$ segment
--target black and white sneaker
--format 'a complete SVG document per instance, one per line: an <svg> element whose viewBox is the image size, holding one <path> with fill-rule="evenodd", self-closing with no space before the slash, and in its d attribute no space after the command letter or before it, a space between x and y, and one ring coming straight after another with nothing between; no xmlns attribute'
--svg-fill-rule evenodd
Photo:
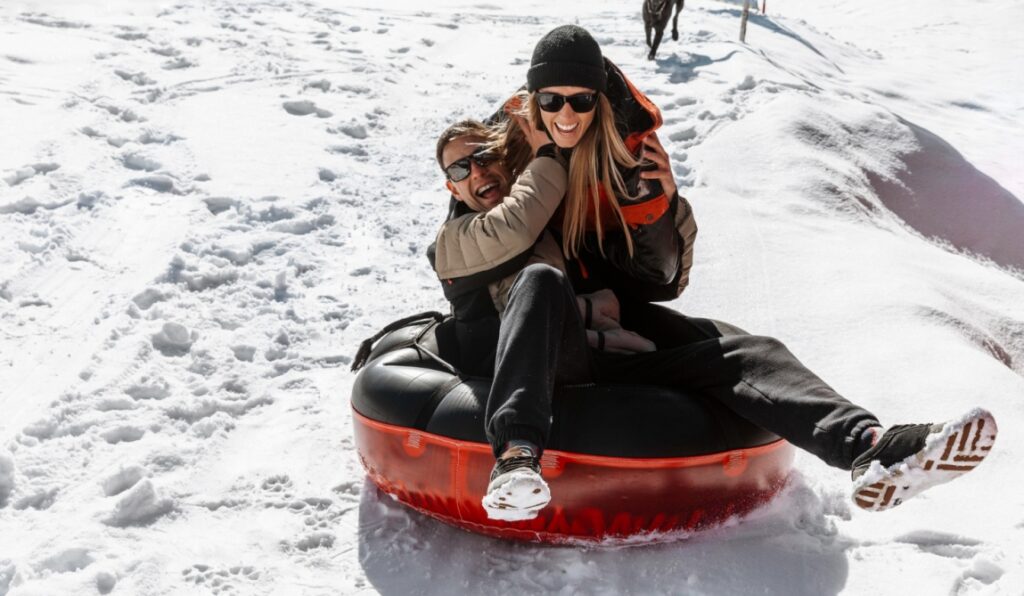
<svg viewBox="0 0 1024 596"><path fill-rule="evenodd" d="M551 500L549 487L542 477L539 458L531 448L523 446L515 446L506 450L497 461L492 471L486 495L482 498L482 505L490 519L506 521L519 521L533 519Z"/></svg>
<svg viewBox="0 0 1024 596"><path fill-rule="evenodd" d="M887 429L874 446L854 460L852 470L854 502L863 509L877 511L889 509L933 486L947 482L975 468L991 451L998 429L992 414L982 409L975 409L958 419L942 424L897 425Z"/></svg>

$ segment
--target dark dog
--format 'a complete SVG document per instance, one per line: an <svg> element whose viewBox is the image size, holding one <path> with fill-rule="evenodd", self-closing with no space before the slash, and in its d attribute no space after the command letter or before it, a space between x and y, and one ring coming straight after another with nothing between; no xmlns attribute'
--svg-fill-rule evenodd
<svg viewBox="0 0 1024 596"><path fill-rule="evenodd" d="M643 15L647 45L651 48L647 58L652 61L655 57L669 19L675 6L675 15L673 19L672 40L678 40L678 30L677 26L679 14L684 5L684 0L644 0ZM655 35L652 43L651 34L653 28Z"/></svg>

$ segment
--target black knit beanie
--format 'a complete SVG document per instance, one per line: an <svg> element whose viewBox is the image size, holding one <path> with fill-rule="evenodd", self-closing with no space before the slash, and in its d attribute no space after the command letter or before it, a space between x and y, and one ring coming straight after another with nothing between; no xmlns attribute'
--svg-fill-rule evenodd
<svg viewBox="0 0 1024 596"><path fill-rule="evenodd" d="M546 87L557 86L576 86L590 88L602 92L606 91L607 77L600 47L591 35L583 28L573 25L563 25L549 32L538 42L534 50L527 76L527 87L530 92Z"/></svg>

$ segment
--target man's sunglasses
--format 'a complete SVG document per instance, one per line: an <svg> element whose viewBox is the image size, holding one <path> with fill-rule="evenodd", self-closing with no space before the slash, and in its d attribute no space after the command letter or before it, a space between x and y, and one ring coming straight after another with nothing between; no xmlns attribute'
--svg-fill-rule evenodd
<svg viewBox="0 0 1024 596"><path fill-rule="evenodd" d="M460 182L466 179L471 173L471 161L481 168L485 168L496 160L497 156L491 151L482 148L475 151L471 154L455 161L443 169L446 176L451 182Z"/></svg>
<svg viewBox="0 0 1024 596"><path fill-rule="evenodd" d="M568 96L550 92L537 92L535 95L539 108L546 112L559 112L567 101L574 112L581 113L586 113L592 111L596 106L598 97L597 93L581 93Z"/></svg>

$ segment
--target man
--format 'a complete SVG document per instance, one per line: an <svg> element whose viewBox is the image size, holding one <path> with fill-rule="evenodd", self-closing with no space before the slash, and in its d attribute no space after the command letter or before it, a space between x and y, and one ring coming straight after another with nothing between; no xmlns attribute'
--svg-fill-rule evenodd
<svg viewBox="0 0 1024 596"><path fill-rule="evenodd" d="M521 124L535 156L516 181L487 148L487 130L479 123L467 120L445 130L438 142L437 157L453 199L450 215L439 232L431 260L454 310L463 371L494 377L485 415L486 432L497 460L482 504L491 518L513 521L533 518L551 499L538 463L551 425L551 400L555 385L584 382L636 382L683 387L710 395L748 419L835 466L853 471L855 503L868 510L882 510L972 469L989 453L996 434L995 420L980 408L946 424L900 425L883 430L875 415L843 398L799 362L777 339L748 335L726 324L711 324L720 331L710 335L696 320L652 304L633 305L649 315L636 319L638 334L621 328L617 295L608 290L577 297L568 265L547 225L561 202L567 186L566 163L544 134ZM651 225L673 225L672 217L663 217ZM659 155L654 161L667 163L667 156Z"/></svg>
<svg viewBox="0 0 1024 596"><path fill-rule="evenodd" d="M575 297L566 283L562 295L573 311L556 310L536 272L560 273L565 281L565 262L558 242L546 228L567 189L566 163L543 133L524 127L536 157L513 184L505 166L486 150L487 128L476 121L463 121L446 129L437 145L437 158L453 200L449 217L440 231L430 257L453 309L462 371L495 378L487 408L487 435L498 458L484 504L491 518L512 520L532 518L550 499L548 488L540 475L539 459L547 431L537 429L550 422L550 399L535 400L535 394L550 394L556 383L589 377L587 344L612 352L630 353L654 350L653 343L617 324L617 301L609 290ZM535 350L511 350L513 340L529 336L546 339ZM518 380L528 376L543 377L543 390L524 392ZM514 351L518 354L511 363L504 362L502 356ZM514 296L519 298L509 313L507 307ZM571 335L570 341L560 342L558 335Z"/></svg>

